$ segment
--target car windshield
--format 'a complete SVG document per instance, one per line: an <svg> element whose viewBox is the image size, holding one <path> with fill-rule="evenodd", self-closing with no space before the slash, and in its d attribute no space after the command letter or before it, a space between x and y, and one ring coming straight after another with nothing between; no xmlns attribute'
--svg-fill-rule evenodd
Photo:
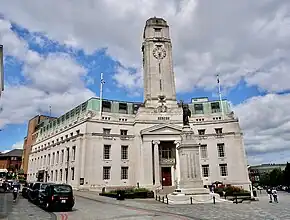
<svg viewBox="0 0 290 220"><path fill-rule="evenodd" d="M66 185L55 185L54 188L54 192L57 193L68 193L72 191L71 187Z"/></svg>

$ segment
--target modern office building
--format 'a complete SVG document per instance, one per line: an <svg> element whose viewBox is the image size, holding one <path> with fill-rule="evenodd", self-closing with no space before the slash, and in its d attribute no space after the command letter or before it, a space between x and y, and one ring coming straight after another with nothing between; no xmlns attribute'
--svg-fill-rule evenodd
<svg viewBox="0 0 290 220"><path fill-rule="evenodd" d="M172 61L172 46L167 22L163 19L154 17L147 20L143 35L144 40L142 45L144 80L144 103L136 103L92 98L54 120L47 120L36 133L36 140L29 157L28 180L34 180L60 182L66 182L78 189L100 190L104 187L109 188L132 186L146 187L152 189L156 189L162 186L178 186L180 179L180 163L177 148L181 141L181 135L183 127L183 109L176 99L175 82ZM226 100L218 101L210 101L206 98L195 98L188 105L191 112L190 125L194 132L194 137L200 146L200 167L194 167L192 163L187 165L193 170L200 169L204 185L209 185L217 181L249 189L250 184L246 162L242 133L238 121Z"/></svg>

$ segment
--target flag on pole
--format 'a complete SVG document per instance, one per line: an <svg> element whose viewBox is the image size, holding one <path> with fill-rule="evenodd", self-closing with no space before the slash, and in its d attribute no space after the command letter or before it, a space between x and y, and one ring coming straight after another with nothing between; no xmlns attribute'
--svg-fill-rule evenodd
<svg viewBox="0 0 290 220"><path fill-rule="evenodd" d="M101 73L101 84L105 84L105 82L103 78L103 73Z"/></svg>
<svg viewBox="0 0 290 220"><path fill-rule="evenodd" d="M219 78L219 74L217 74L217 81L218 85L220 82Z"/></svg>

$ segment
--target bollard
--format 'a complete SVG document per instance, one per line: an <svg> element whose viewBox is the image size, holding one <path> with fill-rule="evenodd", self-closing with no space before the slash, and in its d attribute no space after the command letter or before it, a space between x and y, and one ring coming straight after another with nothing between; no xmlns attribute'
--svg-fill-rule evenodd
<svg viewBox="0 0 290 220"><path fill-rule="evenodd" d="M162 202L164 203L164 195L162 198Z"/></svg>
<svg viewBox="0 0 290 220"><path fill-rule="evenodd" d="M190 204L193 204L193 200L191 196L190 199Z"/></svg>
<svg viewBox="0 0 290 220"><path fill-rule="evenodd" d="M167 204L169 204L168 197L166 198L167 200Z"/></svg>
<svg viewBox="0 0 290 220"><path fill-rule="evenodd" d="M215 204L216 203L215 196L213 196L213 204Z"/></svg>
<svg viewBox="0 0 290 220"><path fill-rule="evenodd" d="M237 195L235 196L236 204L238 204Z"/></svg>
<svg viewBox="0 0 290 220"><path fill-rule="evenodd" d="M157 195L156 193L155 200L159 199L158 198Z"/></svg>
<svg viewBox="0 0 290 220"><path fill-rule="evenodd" d="M159 195L159 201L161 201L161 197Z"/></svg>

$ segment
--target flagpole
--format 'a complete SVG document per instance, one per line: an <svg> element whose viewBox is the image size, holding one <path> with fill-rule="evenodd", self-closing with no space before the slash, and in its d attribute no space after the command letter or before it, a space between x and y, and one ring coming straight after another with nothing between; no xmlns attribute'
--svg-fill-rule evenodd
<svg viewBox="0 0 290 220"><path fill-rule="evenodd" d="M222 119L224 119L224 112L222 100L221 89L220 81L219 76L219 74L217 74L217 80L218 88L219 98L222 114Z"/></svg>
<svg viewBox="0 0 290 220"><path fill-rule="evenodd" d="M49 107L49 115L51 118L51 104Z"/></svg>
<svg viewBox="0 0 290 220"><path fill-rule="evenodd" d="M101 121L102 117L102 103L103 89L104 80L103 77L103 73L101 73L100 89L100 98L99 96L100 104L100 110L99 115L100 113L99 117L101 118L99 118Z"/></svg>

